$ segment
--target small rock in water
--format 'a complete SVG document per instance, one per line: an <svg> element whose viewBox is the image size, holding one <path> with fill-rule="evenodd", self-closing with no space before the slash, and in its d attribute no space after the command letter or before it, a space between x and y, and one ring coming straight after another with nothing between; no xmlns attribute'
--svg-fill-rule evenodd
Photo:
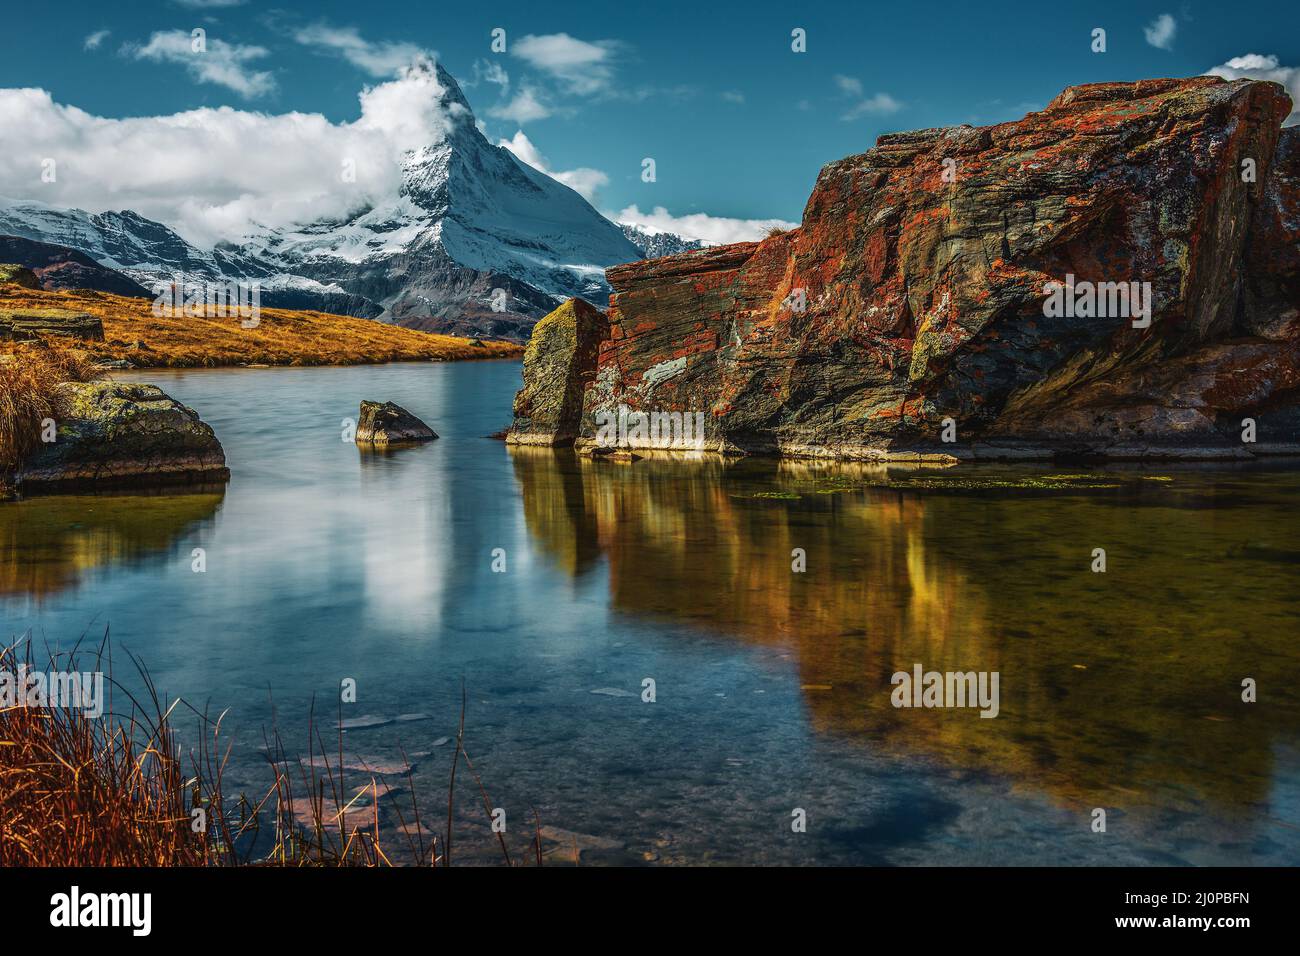
<svg viewBox="0 0 1300 956"><path fill-rule="evenodd" d="M384 718L372 715L364 715L357 717L344 719L340 721L339 726L341 730L363 729L381 726L394 722L389 718Z"/></svg>
<svg viewBox="0 0 1300 956"><path fill-rule="evenodd" d="M437 439L438 435L422 421L403 408L391 402L381 404L376 402L361 401L355 443L379 445L420 442Z"/></svg>
<svg viewBox="0 0 1300 956"><path fill-rule="evenodd" d="M586 834L551 826L542 826L537 830L543 840L559 843L562 847L569 848L576 846L580 852L587 850L607 850L622 849L625 845L622 841Z"/></svg>
<svg viewBox="0 0 1300 956"><path fill-rule="evenodd" d="M356 772L371 773L382 776L405 775L408 771L414 769L414 765L403 761L393 761L376 758L356 757L354 758L345 758L343 769Z"/></svg>

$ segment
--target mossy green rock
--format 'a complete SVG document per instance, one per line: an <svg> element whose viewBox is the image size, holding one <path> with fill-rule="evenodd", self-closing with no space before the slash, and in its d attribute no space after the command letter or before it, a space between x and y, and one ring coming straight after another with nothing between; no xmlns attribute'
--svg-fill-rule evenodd
<svg viewBox="0 0 1300 956"><path fill-rule="evenodd" d="M135 486L216 481L229 478L223 449L212 428L201 420L195 411L165 395L157 386L136 383L103 381L60 385L55 398L55 441L43 444L22 467L17 480L22 491L72 487Z"/></svg>
<svg viewBox="0 0 1300 956"><path fill-rule="evenodd" d="M9 283L32 289L40 289L41 285L35 273L29 268L20 265L7 263L0 263L0 283Z"/></svg>
<svg viewBox="0 0 1300 956"><path fill-rule="evenodd" d="M25 341L53 336L94 341L103 341L104 335L101 318L82 312L56 308L30 308L26 309L0 309L0 340Z"/></svg>
<svg viewBox="0 0 1300 956"><path fill-rule="evenodd" d="M583 300L571 299L537 322L526 350L523 363L523 388L515 395L513 424L507 436L507 443L530 445L570 445L578 433L585 390L593 380L601 342L609 336L609 324L604 314Z"/></svg>

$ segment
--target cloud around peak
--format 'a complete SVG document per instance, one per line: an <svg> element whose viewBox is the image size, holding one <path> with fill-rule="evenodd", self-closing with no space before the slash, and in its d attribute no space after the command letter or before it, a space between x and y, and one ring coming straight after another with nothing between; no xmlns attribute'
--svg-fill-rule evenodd
<svg viewBox="0 0 1300 956"><path fill-rule="evenodd" d="M590 202L595 203L597 191L608 184L609 178L603 171L591 168L581 167L567 171L558 171L551 169L548 162L523 131L519 129L511 140L502 139L498 141L497 145L510 151L516 158L542 173L572 188Z"/></svg>
<svg viewBox="0 0 1300 956"><path fill-rule="evenodd" d="M344 214L398 194L402 159L411 150L441 142L463 117L458 103L447 100L436 72L429 64L404 70L400 77L361 90L357 119L336 123L317 113L270 114L227 107L197 109L166 115L107 119L58 102L44 89L0 89L0 141L18 145L0 152L0 194L97 211L128 208L168 224L200 247L222 240L237 241L262 226L278 228ZM55 160L56 181L44 182L41 175L45 159ZM355 169L354 182L342 174L345 169Z"/></svg>

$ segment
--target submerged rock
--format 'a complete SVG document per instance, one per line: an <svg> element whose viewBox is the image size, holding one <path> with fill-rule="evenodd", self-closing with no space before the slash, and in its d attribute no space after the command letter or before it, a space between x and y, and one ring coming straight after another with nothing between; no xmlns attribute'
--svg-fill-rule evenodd
<svg viewBox="0 0 1300 956"><path fill-rule="evenodd" d="M1300 450L1300 128L1280 129L1291 101L1276 83L1203 77L1075 86L1020 121L984 128L962 126L880 136L875 148L823 168L798 228L765 239L613 267L609 327L594 367L524 365L527 407L567 405L575 389L585 390L577 447L596 442L600 421L621 412L704 414L705 449L809 457L951 461L970 458L1101 457L1238 457ZM628 448L662 447L639 428L619 442Z"/></svg>
<svg viewBox="0 0 1300 956"><path fill-rule="evenodd" d="M401 407L391 402L381 403L361 401L355 443L379 445L422 442L437 439L438 435L422 421Z"/></svg>
<svg viewBox="0 0 1300 956"><path fill-rule="evenodd" d="M229 475L222 447L211 428L191 409L174 400L154 385L109 381L59 385L54 400L55 441L40 445L22 466L16 480L23 491L110 486L137 486L224 481Z"/></svg>
<svg viewBox="0 0 1300 956"><path fill-rule="evenodd" d="M609 324L604 314L583 300L571 299L540 320L535 327L524 355L524 386L517 394L513 405L514 419L506 440L511 444L534 445L569 445L577 437L582 413L584 391L593 381L600 345L609 336Z"/></svg>

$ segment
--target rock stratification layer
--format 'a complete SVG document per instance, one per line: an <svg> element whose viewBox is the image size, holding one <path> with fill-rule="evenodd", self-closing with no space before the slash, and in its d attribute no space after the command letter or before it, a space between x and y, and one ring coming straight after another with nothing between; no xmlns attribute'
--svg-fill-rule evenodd
<svg viewBox="0 0 1300 956"><path fill-rule="evenodd" d="M874 149L823 168L798 228L765 239L610 268L610 325L585 394L579 446L593 444L599 412L706 412L706 447L726 451L860 458L937 454L963 458L1083 454L1116 457L1247 456L1262 449L1283 450L1297 441L1297 298L1300 257L1300 132L1280 129L1291 102L1276 83L1200 78L1075 86L1021 121L984 128L964 126L882 136Z"/></svg>

